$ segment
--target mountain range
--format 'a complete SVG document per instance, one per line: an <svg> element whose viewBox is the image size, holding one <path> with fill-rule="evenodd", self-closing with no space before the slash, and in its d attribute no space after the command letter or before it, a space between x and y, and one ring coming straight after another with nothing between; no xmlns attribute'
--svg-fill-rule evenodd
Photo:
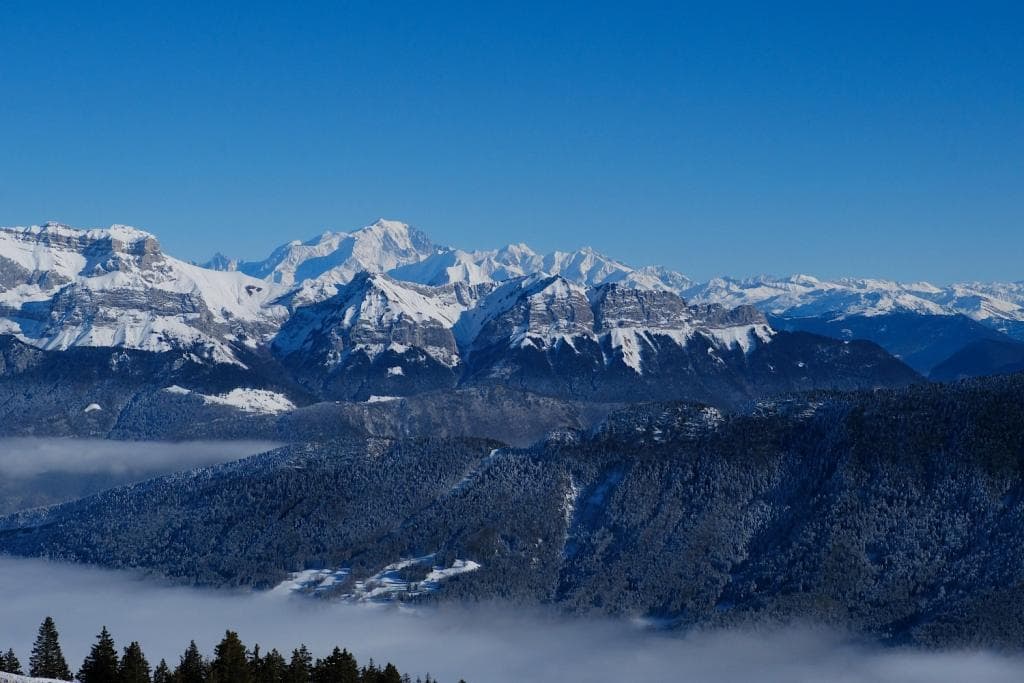
<svg viewBox="0 0 1024 683"><path fill-rule="evenodd" d="M361 229L283 245L261 262L242 262L221 256L202 266L167 256L154 235L126 226L84 231L58 224L0 230L0 435L85 436L124 440L265 439L285 446L242 460L125 485L123 479L97 480L68 489L91 494L74 501L45 490L53 504L0 517L0 552L140 569L174 580L212 586L246 586L346 600L504 599L576 612L635 616L657 625L688 627L811 618L894 643L1019 645L1022 536L1021 402L1024 392L1021 284L909 285L873 280L820 281L806 276L696 282L663 267L634 268L588 249L539 255L522 244L479 253L441 247L405 224L383 220Z"/></svg>
<svg viewBox="0 0 1024 683"><path fill-rule="evenodd" d="M869 341L836 339L773 325L760 309L746 304L723 306L706 296L682 297L696 286L681 274L658 268L635 269L590 250L540 255L520 244L489 252L463 252L434 245L422 233L402 223L382 220L352 233L325 233L312 241L287 243L260 262L236 262L220 256L204 267L165 255L155 236L127 226L82 231L61 224L0 229L0 335L47 353L33 356L32 372L46 374L38 365L60 367L71 349L96 349L100 353L75 357L110 366L131 350L164 356L164 361L136 361L162 368L159 391L240 397L241 408L270 409L325 400L377 400L457 387L499 385L571 400L607 401L691 399L728 406L773 393L811 389L892 386L919 380L913 371ZM199 377L234 378L217 386L190 384ZM13 363L5 378L26 376Z"/></svg>
<svg viewBox="0 0 1024 683"><path fill-rule="evenodd" d="M592 304L608 289L677 294L689 305L752 306L766 315L765 323L774 331L800 331L845 340L862 339L876 342L924 376L973 342L992 341L1013 347L1024 342L1024 283L964 283L941 287L861 279L822 281L803 274L783 278L719 279L697 284L681 273L657 266L636 268L588 249L540 254L521 244L488 251L468 251L435 245L419 229L384 219L350 232L326 232L309 241L284 244L261 261L238 261L219 254L201 267L164 254L153 235L127 226L82 230L55 223L29 227L0 228L0 331L41 348L58 350L76 346L122 347L156 351L186 349L196 357L215 362L241 362L239 349L274 348L287 355L294 344L315 342L297 338L300 328L310 332L312 309L323 311L344 303L351 311L381 316L377 328L398 317L402 323L374 342L353 342L365 350L385 339L400 345L414 327L433 339L423 350L430 360L451 371L474 341L466 336L485 327L484 317L512 293L538 304L562 295ZM669 310L664 321L605 321L602 330L565 321L531 322L528 337L547 351L554 343L581 335L623 359L624 365L640 373L644 354L652 356L655 345L645 342L645 333L667 340L666 326L678 332L683 322ZM995 373L999 369L975 362L953 375ZM357 296L374 297L373 311L352 302ZM356 326L364 333L371 324L360 313ZM664 294L649 294L662 305L674 300ZM636 329L640 337L627 332L608 334L613 329ZM563 312L580 313L584 307L569 305ZM557 325L576 326L567 336Z"/></svg>

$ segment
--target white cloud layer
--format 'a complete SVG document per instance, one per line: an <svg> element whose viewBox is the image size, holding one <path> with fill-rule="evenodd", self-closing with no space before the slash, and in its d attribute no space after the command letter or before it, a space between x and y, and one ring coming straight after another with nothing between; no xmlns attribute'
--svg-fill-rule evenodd
<svg viewBox="0 0 1024 683"><path fill-rule="evenodd" d="M495 683L555 680L568 682L649 681L797 683L826 681L844 683L887 681L898 683L1008 682L1024 680L1024 660L988 652L931 652L881 649L858 645L821 629L795 628L761 632L721 632L685 637L644 632L623 621L567 619L493 607L405 610L324 603L282 595L219 592L159 585L133 574L21 559L0 558L0 647L14 646L25 663L37 625L47 613L55 617L70 664L76 669L100 626L106 623L121 647L130 639L139 639L152 664L164 657L173 665L191 637L208 653L227 627L238 630L245 643L288 650L303 641L318 655L336 644L350 648L360 659L391 660L403 670L416 674L430 673L449 683L463 677L470 683Z"/></svg>
<svg viewBox="0 0 1024 683"><path fill-rule="evenodd" d="M135 442L92 439L48 438L2 438L0 442L0 477L24 478L53 473L129 475L142 475L188 469L238 459L273 448L276 444L260 441Z"/></svg>

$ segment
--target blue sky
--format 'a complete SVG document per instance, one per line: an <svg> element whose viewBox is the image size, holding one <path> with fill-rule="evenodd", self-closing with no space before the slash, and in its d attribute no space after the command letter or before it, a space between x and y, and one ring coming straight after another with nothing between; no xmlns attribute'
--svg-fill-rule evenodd
<svg viewBox="0 0 1024 683"><path fill-rule="evenodd" d="M329 229L352 229L382 216L411 221L439 242L477 249L521 240L544 250L588 244L634 264L661 263L696 277L799 272L923 279L1024 279L1024 9L1020 3L708 3L703 7L675 3L126 3L0 2L0 224L27 224L53 219L84 226L130 223L157 232L169 253L201 260L216 250L246 258L262 257L279 243Z"/></svg>

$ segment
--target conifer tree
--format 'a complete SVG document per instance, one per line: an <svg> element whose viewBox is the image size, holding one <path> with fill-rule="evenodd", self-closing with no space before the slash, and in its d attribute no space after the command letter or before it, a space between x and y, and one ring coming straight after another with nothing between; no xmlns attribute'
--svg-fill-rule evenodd
<svg viewBox="0 0 1024 683"><path fill-rule="evenodd" d="M311 679L313 666L312 657L306 646L303 644L298 648L293 651L288 668L287 683L310 683Z"/></svg>
<svg viewBox="0 0 1024 683"><path fill-rule="evenodd" d="M50 678L62 680L72 680L70 670L63 655L59 642L59 634L52 618L47 616L39 627L38 634L31 653L29 675L33 677Z"/></svg>
<svg viewBox="0 0 1024 683"><path fill-rule="evenodd" d="M13 674L21 675L24 673L22 669L21 664L13 649L9 648L0 658L0 671Z"/></svg>
<svg viewBox="0 0 1024 683"><path fill-rule="evenodd" d="M400 673L394 665L390 663L387 663L384 669L380 673L377 678L378 683L402 683L402 677Z"/></svg>
<svg viewBox="0 0 1024 683"><path fill-rule="evenodd" d="M364 683L377 683L378 676L380 671L376 666L373 659L371 658L366 666L364 666L360 674L359 680Z"/></svg>
<svg viewBox="0 0 1024 683"><path fill-rule="evenodd" d="M116 683L118 676L119 659L114 642L106 627L104 626L90 652L85 659L77 675L78 680L84 683Z"/></svg>
<svg viewBox="0 0 1024 683"><path fill-rule="evenodd" d="M218 683L251 683L252 679L251 671L245 648L236 632L228 630L222 640L215 648L215 655L210 666L210 681Z"/></svg>
<svg viewBox="0 0 1024 683"><path fill-rule="evenodd" d="M173 679L173 676L164 658L160 662L153 673L152 682L155 683L172 683Z"/></svg>
<svg viewBox="0 0 1024 683"><path fill-rule="evenodd" d="M174 673L174 677L175 683L206 683L207 673L207 668L202 656L194 640L193 639L181 658L179 665Z"/></svg>
<svg viewBox="0 0 1024 683"><path fill-rule="evenodd" d="M125 648L118 672L118 683L151 683L149 664L144 655L140 645L136 640Z"/></svg>
<svg viewBox="0 0 1024 683"><path fill-rule="evenodd" d="M276 649L272 649L263 659L259 672L255 678L256 683L286 683L288 674L288 666L284 658Z"/></svg>
<svg viewBox="0 0 1024 683"><path fill-rule="evenodd" d="M250 673L253 679L258 681L261 677L264 664L264 658L261 656L259 643L254 645L254 646L249 659L249 665Z"/></svg>
<svg viewBox="0 0 1024 683"><path fill-rule="evenodd" d="M354 657L346 650L335 647L331 654L326 658L318 660L313 675L313 683L359 683L360 679L358 666Z"/></svg>

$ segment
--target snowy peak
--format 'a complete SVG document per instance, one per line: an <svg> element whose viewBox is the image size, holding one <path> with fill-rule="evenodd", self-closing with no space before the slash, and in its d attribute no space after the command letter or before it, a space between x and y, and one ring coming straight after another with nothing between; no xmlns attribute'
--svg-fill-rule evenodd
<svg viewBox="0 0 1024 683"><path fill-rule="evenodd" d="M58 223L51 222L40 226L0 228L0 260L11 271L0 285L12 286L17 271L25 275L25 280L47 278L52 282L67 281L78 276L95 276L117 271L145 270L154 267L164 259L159 243L153 235L127 226L115 225L105 229L80 230Z"/></svg>
<svg viewBox="0 0 1024 683"><path fill-rule="evenodd" d="M247 274L279 285L292 286L307 283L312 286L345 284L361 271L377 273L387 272L401 266L420 261L434 253L434 247L423 233L401 222L380 219L376 222L352 233L340 232L326 232L306 242L293 241L279 247L265 261L240 263L238 269Z"/></svg>
<svg viewBox="0 0 1024 683"><path fill-rule="evenodd" d="M752 305L770 314L797 317L825 316L837 320L852 316L870 317L896 313L948 316L962 314L979 321L990 323L1006 320L1024 322L1024 287L1012 284L960 283L941 288L926 282L901 283L882 279L860 278L844 278L828 281L805 275L796 275L784 278L762 276L745 279L717 278L684 290L683 295L693 302L718 303L729 307Z"/></svg>
<svg viewBox="0 0 1024 683"><path fill-rule="evenodd" d="M416 264L399 268L391 272L396 277L425 284L438 285L462 282L477 284L488 282L496 283L530 275L559 276L570 282L589 287L615 282L619 282L640 288L678 292L692 283L685 276L659 267L633 268L599 253L588 247L572 252L555 251L545 255L538 254L524 244L511 244L497 250L470 252L452 249L440 250Z"/></svg>
<svg viewBox="0 0 1024 683"><path fill-rule="evenodd" d="M589 287L614 282L638 288L678 292L693 284L685 275L656 266L634 268L587 247L574 251L539 254L523 243L510 244L495 250L473 251L435 246L426 235L404 223L382 219L353 232L326 232L306 242L293 241L279 247L264 261L235 263L220 254L205 265L216 270L236 270L292 290L290 297L295 306L332 297L338 287L347 283L359 272L387 273L399 280L432 286L460 283L471 285L498 283L531 275L550 276L559 275L571 282Z"/></svg>
<svg viewBox="0 0 1024 683"><path fill-rule="evenodd" d="M475 309L465 313L456 327L456 336L472 357L481 358L499 358L503 349L538 351L545 353L568 349L579 358L589 355L600 359L600 365L623 364L638 374L643 374L645 364L666 348L685 350L698 335L702 341L701 354L709 348L728 353L738 348L745 354L758 344L769 342L774 332L760 312L750 306L733 311L716 305L690 306L677 294L662 290L644 290L616 283L587 288L559 276L535 275L503 283L488 294Z"/></svg>
<svg viewBox="0 0 1024 683"><path fill-rule="evenodd" d="M355 351L372 360L385 351L401 353L410 348L420 350L448 368L459 363L458 349L451 329L463 313L475 303L476 295L472 288L462 285L436 288L398 281L384 274L362 272L329 299L297 308L272 342L276 353L284 357L302 355L319 360L321 365L328 368L344 364Z"/></svg>
<svg viewBox="0 0 1024 683"><path fill-rule="evenodd" d="M11 334L23 341L44 349L61 350L77 346L121 347L153 351L183 350L211 361L237 363L233 348L237 343L254 347L262 344L269 329L276 326L285 309L269 304L273 294L264 282L236 273L210 271L164 255L155 236L131 227L116 225L106 229L81 230L50 222L42 226L0 229L0 334Z"/></svg>
<svg viewBox="0 0 1024 683"><path fill-rule="evenodd" d="M492 257L483 254L468 252L456 248L437 252L419 262L394 269L389 273L397 279L433 286L442 286L447 284L462 283L473 285L500 281L521 275L518 271L512 271Z"/></svg>
<svg viewBox="0 0 1024 683"><path fill-rule="evenodd" d="M216 271L231 272L237 271L239 264L238 260L230 258L220 252L216 252L213 257L204 263L196 264L203 268Z"/></svg>
<svg viewBox="0 0 1024 683"><path fill-rule="evenodd" d="M934 315L947 315L953 313L930 299L920 284L909 286L890 281L867 279L844 279L833 281L822 281L807 275L798 275L785 278L762 276L740 280L728 278L717 278L687 290L683 293L690 301L701 303L717 303L727 306L752 305L776 315L809 316L831 315L835 317L854 315L873 316L902 311Z"/></svg>

